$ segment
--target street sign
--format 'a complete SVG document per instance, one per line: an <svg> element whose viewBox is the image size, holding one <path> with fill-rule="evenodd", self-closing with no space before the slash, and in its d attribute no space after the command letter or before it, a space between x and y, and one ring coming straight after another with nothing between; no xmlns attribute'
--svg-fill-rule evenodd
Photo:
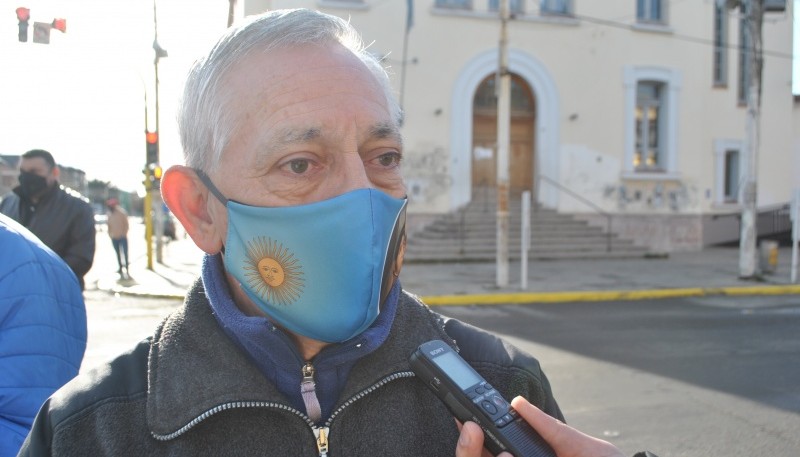
<svg viewBox="0 0 800 457"><path fill-rule="evenodd" d="M34 22L33 41L35 43L46 44L50 44L50 31L52 27L51 23Z"/></svg>

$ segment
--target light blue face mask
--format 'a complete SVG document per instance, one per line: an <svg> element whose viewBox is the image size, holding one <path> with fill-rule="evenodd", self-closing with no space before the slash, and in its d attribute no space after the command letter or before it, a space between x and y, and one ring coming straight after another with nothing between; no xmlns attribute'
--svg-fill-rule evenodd
<svg viewBox="0 0 800 457"><path fill-rule="evenodd" d="M258 207L241 204L225 198L202 171L196 170L198 176L208 188L227 207L228 225L224 254L224 263L227 271L237 279L250 299L276 323L292 332L323 342L343 342L361 333L375 321L392 284L395 260L404 236L407 198L397 199L375 189L358 189L327 200L305 205L282 207Z"/></svg>

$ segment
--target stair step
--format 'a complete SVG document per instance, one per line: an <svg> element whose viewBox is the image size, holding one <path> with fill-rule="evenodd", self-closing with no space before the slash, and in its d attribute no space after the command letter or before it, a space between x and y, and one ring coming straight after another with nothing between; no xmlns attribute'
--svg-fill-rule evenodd
<svg viewBox="0 0 800 457"><path fill-rule="evenodd" d="M600 259L641 258L647 255L647 251L644 249L635 251L619 250L615 250L608 252L564 251L541 252L537 251L529 253L528 257L529 261L544 260L590 259ZM482 253L473 255L433 256L412 256L406 255L404 262L408 264L423 263L448 263L471 262L492 262L496 260L495 254ZM509 259L513 261L518 261L520 257L518 252L517 253L509 253Z"/></svg>
<svg viewBox="0 0 800 457"><path fill-rule="evenodd" d="M493 189L484 192L476 193L472 202L454 213L443 215L430 223L423 229L409 235L405 258L406 263L492 261L496 258L496 202ZM602 228L590 225L585 221L550 209L534 208L531 217L531 247L528 258L533 259L556 259L640 257L648 253L646 248L634 245L632 241L623 239L614 234L609 237ZM521 203L519 197L512 198L509 202L509 257L516 260L520 259L521 221Z"/></svg>
<svg viewBox="0 0 800 457"><path fill-rule="evenodd" d="M419 250L423 250L427 252L444 251L487 250L495 251L496 247L495 239L484 242L478 242L459 244L460 243L416 244L409 243L406 248L408 252ZM595 241L585 242L533 242L530 246L530 250L589 250L593 249L604 250L609 246L605 239L600 242ZM643 247L634 244L629 240L612 240L611 244L612 248L632 248L639 249ZM520 242L515 243L509 243L509 250L520 250Z"/></svg>

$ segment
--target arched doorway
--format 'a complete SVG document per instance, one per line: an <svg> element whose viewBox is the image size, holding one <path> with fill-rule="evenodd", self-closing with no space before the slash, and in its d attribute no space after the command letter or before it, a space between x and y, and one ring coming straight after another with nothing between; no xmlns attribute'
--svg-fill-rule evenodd
<svg viewBox="0 0 800 457"><path fill-rule="evenodd" d="M512 195L518 195L525 190L532 190L533 186L536 103L531 89L525 80L516 74L511 74L511 94L509 172L510 188ZM474 195L496 187L497 137L497 114L496 79L495 75L489 75L481 82L476 90L473 101L472 158L472 187Z"/></svg>

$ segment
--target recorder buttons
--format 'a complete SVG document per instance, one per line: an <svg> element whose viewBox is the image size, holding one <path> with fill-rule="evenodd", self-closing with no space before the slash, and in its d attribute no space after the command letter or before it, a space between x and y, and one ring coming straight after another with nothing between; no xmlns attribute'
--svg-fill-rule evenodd
<svg viewBox="0 0 800 457"><path fill-rule="evenodd" d="M482 408L491 415L493 415L497 413L497 408L489 401L485 400L481 402L481 404Z"/></svg>
<svg viewBox="0 0 800 457"><path fill-rule="evenodd" d="M494 403L497 408L504 409L504 410L508 408L508 404L507 403L503 398L496 394L491 397L491 401Z"/></svg>

